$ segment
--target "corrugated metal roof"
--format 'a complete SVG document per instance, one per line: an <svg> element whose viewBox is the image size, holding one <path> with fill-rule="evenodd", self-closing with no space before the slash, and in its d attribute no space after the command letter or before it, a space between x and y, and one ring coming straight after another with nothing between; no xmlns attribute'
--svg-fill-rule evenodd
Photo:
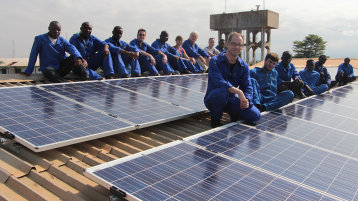
<svg viewBox="0 0 358 201"><path fill-rule="evenodd" d="M83 175L84 169L100 164L104 163L129 155L189 136L205 131L210 129L210 117L208 113L204 113L199 115L134 131L123 133L100 139L90 141L56 149L38 153L33 152L19 144L8 144L0 147L0 200L108 200L110 193L107 189L92 181ZM0 86L6 87L11 86L20 86L24 85L46 83L46 81L41 81L32 77L27 81L18 80L11 82L3 82ZM224 116L224 124L229 122L228 116Z"/></svg>

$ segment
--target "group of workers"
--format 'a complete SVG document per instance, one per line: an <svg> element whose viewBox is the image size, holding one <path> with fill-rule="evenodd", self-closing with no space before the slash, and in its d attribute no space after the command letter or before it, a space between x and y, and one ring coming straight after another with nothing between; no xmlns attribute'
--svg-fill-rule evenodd
<svg viewBox="0 0 358 201"><path fill-rule="evenodd" d="M99 80L104 78L95 71L100 67L103 71L103 76L107 79L112 79L116 77L126 78L142 76L142 72L148 72L151 76L179 74L202 73L207 71L209 62L211 57L208 53L200 48L196 43L198 36L198 32L192 32L185 42L182 36L177 36L175 40L176 45L172 46L167 43L169 36L168 31L162 31L158 39L154 41L151 46L145 42L146 36L146 29L139 29L136 38L132 40L129 44L121 40L123 33L123 29L119 26L115 26L112 32L112 36L103 41L92 35L92 24L89 22L82 23L79 33L74 34L68 41L60 36L61 30L61 24L57 21L52 21L49 25L47 33L35 37L31 51L28 65L23 74L32 75L37 59L38 54L40 59L40 71L51 81L56 83L66 81L63 77L72 71L72 72L84 80Z"/></svg>
<svg viewBox="0 0 358 201"><path fill-rule="evenodd" d="M257 122L260 118L260 112L275 110L293 101L294 98L304 98L308 96L321 94L336 84L343 85L355 80L352 66L349 58L345 58L343 63L339 65L336 77L336 81L332 81L329 73L324 65L327 59L325 55L321 55L316 63L311 59L307 60L305 69L298 73L293 63L291 63L292 57L289 51L283 52L280 63L277 53L272 52L268 53L265 58L263 67L256 67L250 70L248 64L243 61L239 55L244 46L244 41L243 37L240 33L234 32L228 36L226 51L212 58L209 64L208 81L208 87L204 99L204 103L210 112L211 120L211 125L213 128L223 125L220 123L224 111L229 114L231 121L236 121L240 119L250 124Z"/></svg>
<svg viewBox="0 0 358 201"><path fill-rule="evenodd" d="M224 39L220 40L218 46L214 47L215 43L215 38L209 38L209 46L203 50L196 43L198 36L197 32L190 33L189 38L184 41L183 36L175 37L176 46L171 46L167 43L169 35L165 30L161 32L159 38L150 45L145 42L146 34L146 29L139 29L136 37L129 44L121 40L123 29L119 26L113 27L112 36L103 41L92 35L92 25L88 22L82 23L79 33L75 34L70 38L69 42L60 36L61 24L53 20L48 27L48 33L36 36L31 51L28 66L23 74L32 75L38 54L40 59L40 70L51 82L65 82L64 76L71 71L84 80L99 80L104 78L95 71L99 68L103 69L103 74L106 79L111 79L117 77L125 78L142 76L142 73L147 71L151 76L177 74L200 73L208 72L208 86L204 99L204 103L210 112L211 120L211 126L215 128L222 125L220 121L224 112L228 113L232 121L243 120L249 123L254 123L260 119L260 112L274 110L293 101L294 98L302 98L316 94L321 94L336 84L343 85L355 80L352 66L349 58L345 58L343 63L339 65L336 77L336 81L332 82L331 77L324 65L327 59L325 55L321 55L318 61L307 60L305 69L299 72L291 62L292 56L289 51L283 52L280 63L277 53L272 52L268 53L265 58L263 67L256 67L250 70L248 64L239 57L244 45L244 37L239 33L233 32L229 35L226 44Z"/></svg>

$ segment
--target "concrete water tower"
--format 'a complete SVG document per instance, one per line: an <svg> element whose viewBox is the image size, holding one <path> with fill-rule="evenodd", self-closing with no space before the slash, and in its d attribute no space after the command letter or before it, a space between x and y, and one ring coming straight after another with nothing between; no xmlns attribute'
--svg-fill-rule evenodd
<svg viewBox="0 0 358 201"><path fill-rule="evenodd" d="M256 52L257 48L261 48L261 60L263 60L265 56L265 49L270 53L271 29L279 29L279 14L275 12L268 10L259 10L258 5L256 11L216 14L210 15L210 29L218 31L218 38L219 40L223 38L227 41L227 38L230 33L234 31L240 33L244 30L246 30L246 36L244 36L246 40L245 44L246 54L246 62L249 63L250 53L252 51L253 64L257 63L256 62ZM259 33L261 36L261 40L257 42L257 36Z"/></svg>

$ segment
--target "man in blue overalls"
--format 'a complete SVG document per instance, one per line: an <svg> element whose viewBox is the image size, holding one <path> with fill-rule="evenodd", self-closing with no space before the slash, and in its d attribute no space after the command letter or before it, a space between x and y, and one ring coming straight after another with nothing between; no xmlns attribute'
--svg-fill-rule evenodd
<svg viewBox="0 0 358 201"><path fill-rule="evenodd" d="M211 127L217 127L222 125L220 121L224 111L229 113L232 121L236 121L240 118L249 123L254 123L260 119L260 111L256 108L252 102L253 93L250 78L249 67L247 63L242 60L239 56L244 46L244 40L242 35L236 32L234 32L229 35L228 40L227 51L211 59L209 64L208 85L204 100L205 105L209 109L211 118Z"/></svg>
<svg viewBox="0 0 358 201"><path fill-rule="evenodd" d="M277 83L278 73L274 68L277 63L279 58L276 53L271 52L266 55L265 60L264 66L262 68L256 67L250 70L251 81L253 88L253 103L262 111L270 111L278 108L293 101L294 95L292 91L288 90L277 93Z"/></svg>

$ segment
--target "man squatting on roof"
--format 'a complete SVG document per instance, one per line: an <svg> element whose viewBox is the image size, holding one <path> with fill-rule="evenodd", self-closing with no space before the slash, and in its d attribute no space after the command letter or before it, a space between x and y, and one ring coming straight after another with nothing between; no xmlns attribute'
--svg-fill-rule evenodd
<svg viewBox="0 0 358 201"><path fill-rule="evenodd" d="M236 32L232 32L228 37L228 43L226 52L212 58L209 64L208 85L204 100L205 105L209 109L211 118L211 127L217 127L222 125L220 121L224 111L229 113L232 121L236 121L240 118L249 123L253 123L259 120L261 116L259 110L254 105L252 101L253 91L250 78L249 67L247 63L242 60L239 56L244 46L244 40L242 35Z"/></svg>

